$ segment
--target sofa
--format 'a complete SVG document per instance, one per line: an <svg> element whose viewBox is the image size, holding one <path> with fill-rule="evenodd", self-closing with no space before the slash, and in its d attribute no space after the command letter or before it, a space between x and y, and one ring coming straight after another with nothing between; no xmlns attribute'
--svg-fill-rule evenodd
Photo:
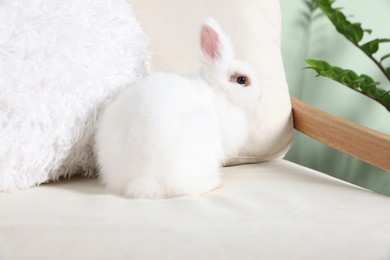
<svg viewBox="0 0 390 260"><path fill-rule="evenodd" d="M335 148L390 171L389 158L381 158L379 164L375 156L359 153L363 148L352 141L343 143L337 137L358 132L357 140L378 140L384 152L390 148L389 137L320 112L311 106L293 98L291 103L280 53L280 18L279 2L271 0L245 1L223 0L203 1L159 1L129 0L130 4L141 21L142 26L150 37L152 53L151 63L147 64L149 72L164 71L189 74L196 70L196 53L191 45L196 39L196 27L205 16L213 15L231 35L238 55L250 60L264 76L264 93L257 117L253 119L251 140L239 156L232 158L222 169L222 186L201 196L187 196L161 200L135 200L107 191L96 176L91 177L83 175L61 178L31 188L0 194L0 259L8 260L15 259L379 259L390 259L390 198L373 192L283 159L293 140L293 131L298 130Z"/></svg>

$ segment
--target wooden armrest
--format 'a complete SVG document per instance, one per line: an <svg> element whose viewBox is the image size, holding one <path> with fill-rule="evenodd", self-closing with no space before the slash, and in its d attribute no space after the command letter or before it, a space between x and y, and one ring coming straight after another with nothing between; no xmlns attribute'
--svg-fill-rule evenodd
<svg viewBox="0 0 390 260"><path fill-rule="evenodd" d="M357 124L342 119L324 112L309 105L293 97L292 101L294 124L295 129L333 148L350 155L368 163L390 172L390 136Z"/></svg>

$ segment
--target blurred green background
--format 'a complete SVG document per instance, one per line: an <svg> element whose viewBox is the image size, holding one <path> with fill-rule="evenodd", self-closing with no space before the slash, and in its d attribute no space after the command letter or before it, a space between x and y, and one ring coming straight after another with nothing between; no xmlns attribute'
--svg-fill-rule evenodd
<svg viewBox="0 0 390 260"><path fill-rule="evenodd" d="M362 95L326 78L315 78L315 72L301 69L306 66L304 61L308 58L319 59L327 61L333 65L351 69L360 74L368 74L381 83L382 88L390 90L389 84L371 60L336 31L330 21L324 16L317 18L309 24L302 13L308 10L303 0L281 0L282 16L282 53L284 61L287 79L292 95L324 111L385 133L390 135L390 113L382 106ZM295 143L288 154L286 159L300 164L383 194L390 195L390 174L330 148L299 133L295 133ZM334 3L334 7L343 7L342 11L351 22L361 22L364 29L374 30L370 37L364 38L364 42L377 38L390 38L390 0L338 0ZM390 52L390 43L381 46L376 58ZM386 65L390 67L390 59L388 59Z"/></svg>

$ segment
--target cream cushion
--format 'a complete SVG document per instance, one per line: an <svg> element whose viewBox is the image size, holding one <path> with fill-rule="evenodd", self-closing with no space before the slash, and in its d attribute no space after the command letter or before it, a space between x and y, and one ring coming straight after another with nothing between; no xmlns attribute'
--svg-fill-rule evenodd
<svg viewBox="0 0 390 260"><path fill-rule="evenodd" d="M351 185L310 169L282 160L258 164L235 166L223 168L223 185L218 189L199 197L185 197L158 201L132 200L107 193L96 179L76 178L48 184L16 193L0 194L0 259L58 260L65 259L390 259L390 198Z"/></svg>
<svg viewBox="0 0 390 260"><path fill-rule="evenodd" d="M151 41L152 56L150 65L152 72L165 71L186 74L196 74L198 69L199 46L198 48L200 25L206 17L213 16L231 38L235 46L237 58L245 60L251 63L262 77L264 82L263 99L258 103L256 117L251 118L251 136L240 156L231 160L231 164L262 161L283 157L292 143L292 132L291 107L280 50L281 32L279 1L271 0L195 0L129 0L143 27Z"/></svg>

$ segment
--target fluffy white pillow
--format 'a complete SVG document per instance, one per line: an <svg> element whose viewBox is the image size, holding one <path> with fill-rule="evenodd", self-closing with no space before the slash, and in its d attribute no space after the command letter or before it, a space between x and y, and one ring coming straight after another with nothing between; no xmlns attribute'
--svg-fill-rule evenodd
<svg viewBox="0 0 390 260"><path fill-rule="evenodd" d="M69 0L65 1L49 0L32 1L24 0L3 0L0 5L0 154L0 191L28 187L52 179L71 175L80 171L88 175L93 173L94 165L92 150L92 138L98 107L109 97L144 73L144 64L148 56L148 41L126 0Z"/></svg>
<svg viewBox="0 0 390 260"><path fill-rule="evenodd" d="M226 33L230 35L235 46L237 58L248 61L256 68L263 78L264 82L263 98L258 105L256 116L251 119L251 137L240 157L231 159L230 164L256 162L279 158L285 155L292 142L293 136L293 128L291 114L291 104L280 51L281 31L279 1L275 0L195 0L129 0L142 23L145 30L151 40L152 57L151 62L151 71L167 71L188 74L197 74L198 48L198 33L201 23L205 17L214 16Z"/></svg>

